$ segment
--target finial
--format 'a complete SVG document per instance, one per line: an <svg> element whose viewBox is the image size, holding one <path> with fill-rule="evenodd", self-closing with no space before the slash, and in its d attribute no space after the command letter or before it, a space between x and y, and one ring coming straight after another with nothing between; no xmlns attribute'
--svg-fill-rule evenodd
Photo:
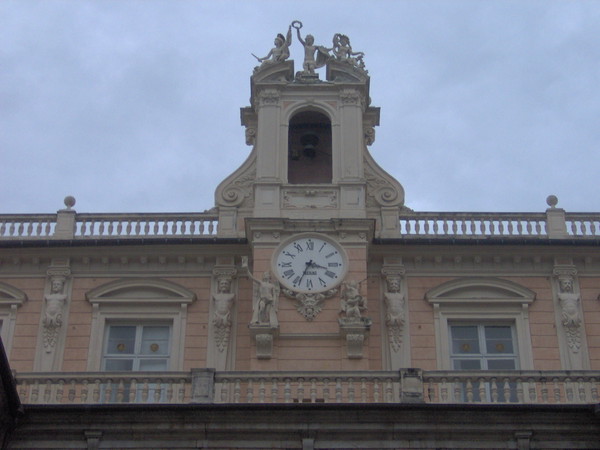
<svg viewBox="0 0 600 450"><path fill-rule="evenodd" d="M71 196L66 196L64 199L64 203L67 208L69 210L75 205L76 201L75 197Z"/></svg>
<svg viewBox="0 0 600 450"><path fill-rule="evenodd" d="M555 208L558 202L558 197L554 195L549 195L546 200L547 205L551 207L551 208Z"/></svg>

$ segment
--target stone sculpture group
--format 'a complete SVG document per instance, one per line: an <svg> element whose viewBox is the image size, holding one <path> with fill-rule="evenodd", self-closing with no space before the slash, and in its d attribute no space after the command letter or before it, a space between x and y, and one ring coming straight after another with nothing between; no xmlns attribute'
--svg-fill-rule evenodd
<svg viewBox="0 0 600 450"><path fill-rule="evenodd" d="M350 44L350 40L348 36L343 34L337 33L333 36L333 44L331 48L323 46L315 45L314 38L311 34L307 34L303 40L300 31L303 25L301 21L295 20L289 26L286 36L280 33L275 37L274 42L275 47L270 50L266 56L261 58L251 54L262 64L254 70L259 70L268 65L280 63L286 61L290 56L289 47L292 41L292 28L296 29L298 41L304 46L304 54L303 71L298 73L301 76L315 76L315 69L325 66L327 62L333 59L338 61L347 63L358 69L365 70L364 60L363 62L364 52L354 52Z"/></svg>

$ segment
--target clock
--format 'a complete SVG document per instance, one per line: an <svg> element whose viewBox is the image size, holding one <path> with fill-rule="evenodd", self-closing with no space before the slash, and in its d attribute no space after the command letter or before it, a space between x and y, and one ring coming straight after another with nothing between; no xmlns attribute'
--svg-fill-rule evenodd
<svg viewBox="0 0 600 450"><path fill-rule="evenodd" d="M281 284L290 290L307 293L316 293L330 290L338 285L343 279L346 273L348 264L346 254L342 247L335 241L323 235L315 234L299 234L283 242L274 253L272 261L273 271Z"/></svg>

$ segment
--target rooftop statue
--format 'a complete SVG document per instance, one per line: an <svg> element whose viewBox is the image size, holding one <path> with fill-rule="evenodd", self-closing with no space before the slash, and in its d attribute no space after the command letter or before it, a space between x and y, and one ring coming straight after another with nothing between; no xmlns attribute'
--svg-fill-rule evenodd
<svg viewBox="0 0 600 450"><path fill-rule="evenodd" d="M354 52L351 47L349 37L343 34L336 33L333 38L333 51L334 55L337 60L347 62L352 65L364 70L365 66L363 61L364 53L362 52Z"/></svg>
<svg viewBox="0 0 600 450"><path fill-rule="evenodd" d="M304 41L299 33L303 25L300 21L296 20L290 25L296 29L298 39L303 46L305 51L303 67L303 74L314 75L315 73L315 69L318 68L323 67L331 57L329 53L333 48L329 49L323 46L314 45L314 37L310 34L306 35L306 39Z"/></svg>
<svg viewBox="0 0 600 450"><path fill-rule="evenodd" d="M266 64L270 64L282 62L288 59L290 55L289 48L291 41L292 37L291 30L291 25L290 25L287 32L286 37L285 37L280 33L275 37L274 42L275 47L270 50L268 54L264 57L260 58L253 54L252 54L262 65Z"/></svg>

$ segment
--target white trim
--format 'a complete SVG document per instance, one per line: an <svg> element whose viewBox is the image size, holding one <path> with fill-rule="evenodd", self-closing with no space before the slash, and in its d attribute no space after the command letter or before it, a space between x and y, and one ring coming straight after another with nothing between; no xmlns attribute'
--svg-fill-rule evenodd
<svg viewBox="0 0 600 450"><path fill-rule="evenodd" d="M505 280L492 278L465 278L447 282L427 292L425 298L433 307L437 354L437 365L439 370L452 370L449 351L449 321L496 322L513 323L517 334L517 342L519 358L519 363L521 370L532 370L533 366L528 311L529 306L535 299L535 293L528 289L513 282Z"/></svg>
<svg viewBox="0 0 600 450"><path fill-rule="evenodd" d="M139 322L152 321L170 323L172 327L172 334L169 370L176 371L183 369L183 353L188 305L196 300L196 295L185 288L169 281L157 279L128 279L112 282L94 289L85 295L92 306L91 340L87 366L87 371L101 371L104 337L107 322L124 321Z"/></svg>
<svg viewBox="0 0 600 450"><path fill-rule="evenodd" d="M16 322L17 309L27 300L26 294L20 290L9 285L0 282L0 320L2 324L0 335L4 346L7 357L10 357L10 353L12 348L13 339Z"/></svg>

